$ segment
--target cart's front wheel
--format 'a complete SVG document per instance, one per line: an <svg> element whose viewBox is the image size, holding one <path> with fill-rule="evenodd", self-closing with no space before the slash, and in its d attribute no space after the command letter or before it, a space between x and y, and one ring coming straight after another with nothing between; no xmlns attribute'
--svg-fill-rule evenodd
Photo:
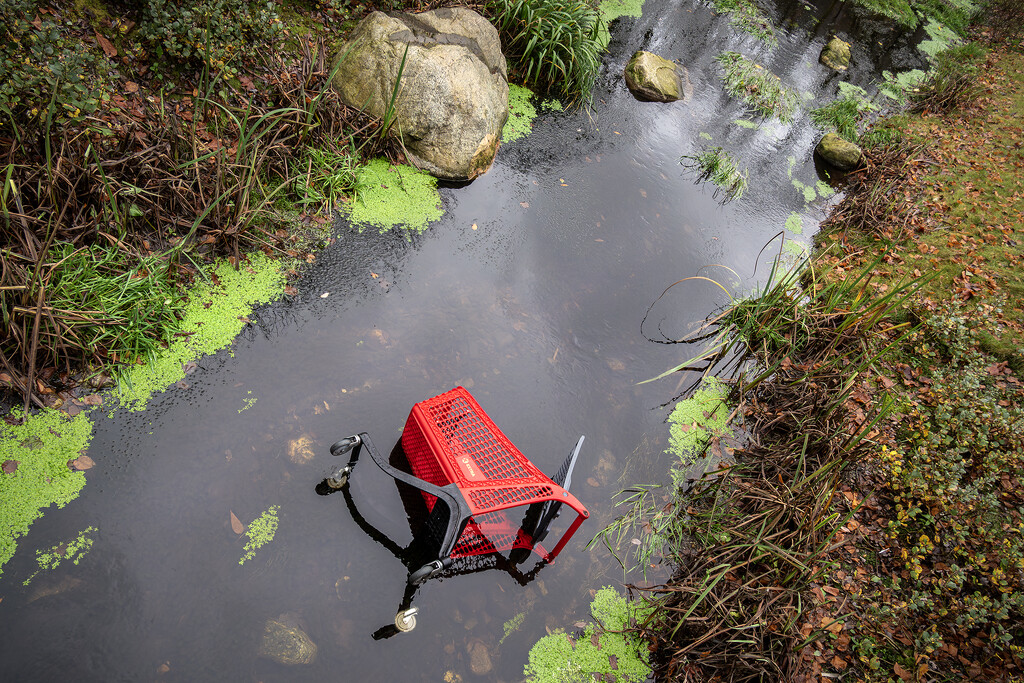
<svg viewBox="0 0 1024 683"><path fill-rule="evenodd" d="M398 630L402 632L408 632L414 629L416 625L416 615L418 612L418 608L412 607L406 610L398 612L395 618L395 625Z"/></svg>
<svg viewBox="0 0 1024 683"><path fill-rule="evenodd" d="M360 444L362 440L359 435L352 435L336 442L330 447L330 451L333 456L340 456L345 454L352 450L356 446Z"/></svg>

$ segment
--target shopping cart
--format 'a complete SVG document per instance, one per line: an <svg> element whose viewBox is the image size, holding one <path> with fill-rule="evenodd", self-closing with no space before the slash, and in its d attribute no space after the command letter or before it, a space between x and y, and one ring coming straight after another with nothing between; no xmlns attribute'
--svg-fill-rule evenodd
<svg viewBox="0 0 1024 683"><path fill-rule="evenodd" d="M385 544L409 566L406 595L395 619L395 628L402 632L414 628L417 609L411 606L416 587L431 578L489 567L483 556L509 570L534 552L541 558L536 568L527 575L510 571L519 581L527 580L540 567L553 561L590 513L568 490L584 437L580 438L553 478L547 477L508 440L464 387L459 387L413 406L399 442L411 473L398 469L380 454L365 431L338 441L330 448L333 456L350 453L349 460L322 483L331 490L345 489L363 447L384 473L420 491L425 517L409 548ZM569 506L577 515L550 552L541 545L563 504ZM373 536L376 530L357 514L350 493L346 490L345 500L360 526ZM521 517L512 518L514 508L525 508Z"/></svg>

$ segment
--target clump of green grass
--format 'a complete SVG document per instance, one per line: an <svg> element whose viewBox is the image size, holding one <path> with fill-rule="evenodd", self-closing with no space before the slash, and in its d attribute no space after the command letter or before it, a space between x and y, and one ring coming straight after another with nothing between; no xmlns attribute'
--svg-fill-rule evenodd
<svg viewBox="0 0 1024 683"><path fill-rule="evenodd" d="M749 105L766 118L774 116L785 122L791 122L799 104L799 98L796 92L783 86L779 78L751 60L736 52L724 52L715 57L723 69L723 79L727 92L734 97L740 97Z"/></svg>
<svg viewBox="0 0 1024 683"><path fill-rule="evenodd" d="M859 137L858 129L864 120L864 115L872 106L863 100L852 96L847 96L811 111L811 118L814 124L823 131L834 131L848 141L857 142Z"/></svg>
<svg viewBox="0 0 1024 683"><path fill-rule="evenodd" d="M863 147L870 148L895 145L905 141L909 120L906 115L895 115L876 120L871 124L860 140Z"/></svg>
<svg viewBox="0 0 1024 683"><path fill-rule="evenodd" d="M986 50L976 43L972 42L945 50L937 55L935 65L915 91L910 93L911 111L935 111L943 114L960 109L980 95L982 89L977 79L986 54Z"/></svg>
<svg viewBox="0 0 1024 683"><path fill-rule="evenodd" d="M329 211L344 197L350 194L357 185L357 174L360 163L353 144L350 149L342 151L329 149L308 148L304 159L292 166L295 178L294 188L298 199L297 203L303 205L313 205L318 208L326 205Z"/></svg>
<svg viewBox="0 0 1024 683"><path fill-rule="evenodd" d="M771 21L759 7L750 0L711 0L716 11L729 15L730 23L740 30L753 36L770 45L778 44L774 27Z"/></svg>
<svg viewBox="0 0 1024 683"><path fill-rule="evenodd" d="M875 13L896 21L902 28L913 29L918 26L918 18L908 0L854 0L855 4Z"/></svg>
<svg viewBox="0 0 1024 683"><path fill-rule="evenodd" d="M147 257L137 260L117 249L97 245L79 248L63 242L55 245L29 277L29 297L22 292L0 292L0 300L7 318L3 327L12 341L32 339L32 327L38 324L40 339L57 340L43 346L50 354L38 356L37 360L60 366L77 360L76 353L79 348L101 358L113 358L129 362L154 356L175 327L184 303L171 276L168 264L157 257ZM45 296L46 306L39 312L35 306L18 305L20 301L34 301L40 296Z"/></svg>
<svg viewBox="0 0 1024 683"><path fill-rule="evenodd" d="M711 181L717 188L715 192L716 197L720 191L725 193L726 201L738 199L743 195L747 185L747 174L741 171L736 161L720 147L715 147L692 155L684 155L680 161L685 167L698 172L698 182Z"/></svg>
<svg viewBox="0 0 1024 683"><path fill-rule="evenodd" d="M551 93L575 102L588 100L600 66L600 54L603 48L600 38L603 23L597 10L591 3L580 0L491 0L488 8L501 37L502 45L511 62L513 76L538 93Z"/></svg>

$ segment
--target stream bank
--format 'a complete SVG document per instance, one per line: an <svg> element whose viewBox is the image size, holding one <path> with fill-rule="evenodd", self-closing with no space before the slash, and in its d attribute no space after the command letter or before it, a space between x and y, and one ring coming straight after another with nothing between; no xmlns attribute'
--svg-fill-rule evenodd
<svg viewBox="0 0 1024 683"><path fill-rule="evenodd" d="M647 547L668 543L666 553L678 569L672 580L651 590L653 615L637 630L655 646L660 675L668 680L686 676L807 681L850 676L860 680L1017 680L1024 637L1021 602L1024 469L1021 298L1019 267L1023 187L1017 173L1008 181L1007 169L1022 168L1022 44L1020 31L1007 33L985 15L969 34L990 50L979 62L960 62L957 81L941 73L923 81L911 116L877 123L904 131L897 141L877 143L818 238L820 249L802 272L791 272L730 309L709 328L715 343L695 338L695 348L712 348L705 371L731 379L736 438L721 432L707 434L698 468L676 493L671 511L649 512ZM728 371L736 356L752 361L746 370Z"/></svg>

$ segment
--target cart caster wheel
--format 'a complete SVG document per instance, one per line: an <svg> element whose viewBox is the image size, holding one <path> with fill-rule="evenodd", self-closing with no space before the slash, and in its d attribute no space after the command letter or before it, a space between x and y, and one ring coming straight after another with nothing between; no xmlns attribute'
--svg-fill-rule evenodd
<svg viewBox="0 0 1024 683"><path fill-rule="evenodd" d="M339 490L343 488L347 485L350 473L351 473L351 467L344 467L326 480L328 486L334 490Z"/></svg>
<svg viewBox="0 0 1024 683"><path fill-rule="evenodd" d="M408 632L414 629L416 625L416 615L418 612L418 608L412 606L411 608L397 613L395 620L395 625L398 630L402 632Z"/></svg>
<svg viewBox="0 0 1024 683"><path fill-rule="evenodd" d="M409 585L417 586L434 576L441 571L444 566L439 559L424 565L410 575L407 581Z"/></svg>
<svg viewBox="0 0 1024 683"><path fill-rule="evenodd" d="M339 456L349 452L355 447L361 443L361 438L357 435L353 435L340 440L335 443L330 447L330 451L333 456Z"/></svg>

